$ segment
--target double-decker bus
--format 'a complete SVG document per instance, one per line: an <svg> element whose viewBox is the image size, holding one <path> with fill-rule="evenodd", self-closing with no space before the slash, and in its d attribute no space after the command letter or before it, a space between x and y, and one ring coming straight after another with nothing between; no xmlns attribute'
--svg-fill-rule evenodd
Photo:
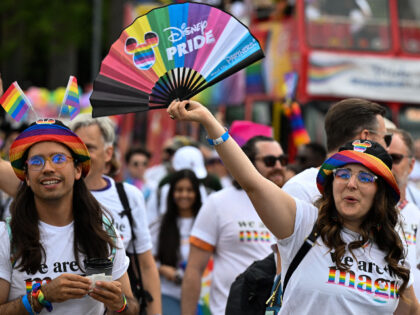
<svg viewBox="0 0 420 315"><path fill-rule="evenodd" d="M343 98L352 97L365 98L385 105L388 109L387 117L398 126L412 133L414 137L420 137L420 2L414 0L295 0L294 14L290 17L270 22L269 30L275 23L280 30L272 41L277 39L276 56L267 50L267 58L271 58L271 67L266 67L266 71L272 72L271 80L286 71L295 70L299 76L296 99L302 106L305 123L312 139L322 141L323 133L323 117L330 104ZM246 118L249 119L253 103L259 100L272 101L283 97L276 86L272 84L272 90L265 94L249 95L246 102ZM258 34L264 28L261 22L252 24L251 29Z"/></svg>

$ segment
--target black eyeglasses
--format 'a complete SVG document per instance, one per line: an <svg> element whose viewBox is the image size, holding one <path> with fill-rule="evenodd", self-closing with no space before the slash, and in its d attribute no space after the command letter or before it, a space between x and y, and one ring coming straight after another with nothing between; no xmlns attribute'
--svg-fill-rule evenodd
<svg viewBox="0 0 420 315"><path fill-rule="evenodd" d="M403 158L411 158L412 156L405 155L394 153L390 154L388 155L390 155L392 159L392 163L397 165L401 162Z"/></svg>
<svg viewBox="0 0 420 315"><path fill-rule="evenodd" d="M384 142L385 140L386 147L389 147L392 141L393 133L385 133L383 136ZM382 135L380 133L374 130L368 130L370 132L378 135Z"/></svg>
<svg viewBox="0 0 420 315"><path fill-rule="evenodd" d="M275 166L277 160L279 161L282 166L283 166L287 165L288 161L288 156L286 155L282 155L275 157L277 156L271 155L267 155L267 156L256 158L256 160L262 160L266 167L271 167Z"/></svg>

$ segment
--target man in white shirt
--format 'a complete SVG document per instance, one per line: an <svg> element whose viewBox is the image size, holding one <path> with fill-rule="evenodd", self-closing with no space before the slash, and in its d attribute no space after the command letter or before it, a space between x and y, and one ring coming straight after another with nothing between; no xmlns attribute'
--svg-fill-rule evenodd
<svg viewBox="0 0 420 315"><path fill-rule="evenodd" d="M326 115L324 127L326 133L328 157L337 152L340 147L346 143L357 139L372 140L379 143L385 148L389 145L392 138L391 134L387 133L384 120L385 112L385 108L379 104L362 99L349 98L334 104L330 107ZM312 203L320 197L319 191L316 185L316 177L318 173L318 168L311 167L293 177L284 184L283 190L295 197L308 202Z"/></svg>
<svg viewBox="0 0 420 315"><path fill-rule="evenodd" d="M210 195L200 210L193 227L190 239L190 252L182 286L181 306L183 315L195 315L201 287L201 278L204 270L212 254L214 260L211 286L210 291L210 309L212 314L224 314L230 287L236 276L243 272L253 261L264 258L272 251L270 246L273 242L274 238L258 216L245 192L236 183L236 187L229 187ZM270 137L258 136L249 140L243 147L244 151L262 175L281 187L284 182L283 168L287 161L280 144Z"/></svg>
<svg viewBox="0 0 420 315"><path fill-rule="evenodd" d="M392 158L392 172L397 182L400 189L400 200L397 206L400 211L402 220L401 225L403 232L400 231L401 238L406 242L408 251L407 258L410 264L414 279L414 288L416 292L416 297L420 296L420 272L418 268L420 253L420 244L416 241L420 236L420 209L414 203L407 200L406 189L408 181L409 175L413 169L414 163L414 150L413 139L409 133L400 129L389 129L393 134L393 138L388 150L388 152Z"/></svg>
<svg viewBox="0 0 420 315"><path fill-rule="evenodd" d="M115 128L112 122L108 117L94 118L87 114L78 115L70 124L70 128L81 138L88 148L91 157L92 165L91 169L85 180L86 185L94 196L112 215L114 225L122 236L124 245L127 252L132 253L134 249L138 258L142 280L145 289L151 294L153 301L148 304L146 312L150 315L161 314L160 282L156 264L151 251L152 247L150 233L148 229L146 211L143 195L135 186L127 183L123 184L132 213L134 234L136 239L132 241L131 226L127 215L121 215L124 210L124 208L121 202L113 179L104 175L106 163L111 160L115 138Z"/></svg>

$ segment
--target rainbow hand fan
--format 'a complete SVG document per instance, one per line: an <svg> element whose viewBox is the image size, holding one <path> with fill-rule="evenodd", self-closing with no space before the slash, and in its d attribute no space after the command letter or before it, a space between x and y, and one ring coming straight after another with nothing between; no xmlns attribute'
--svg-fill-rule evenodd
<svg viewBox="0 0 420 315"><path fill-rule="evenodd" d="M145 15L138 18L127 28L122 33L117 41L112 45L108 54L102 62L100 72L95 81L90 99L94 117L135 112L167 107L174 99L188 99L205 89L254 62L264 57L260 44L245 26L234 17L227 13L210 5L188 2L180 4L174 4L152 10Z"/></svg>

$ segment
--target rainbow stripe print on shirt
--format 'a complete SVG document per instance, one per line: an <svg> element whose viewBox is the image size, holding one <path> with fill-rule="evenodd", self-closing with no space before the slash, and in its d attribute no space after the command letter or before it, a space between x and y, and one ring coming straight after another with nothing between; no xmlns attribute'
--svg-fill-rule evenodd
<svg viewBox="0 0 420 315"><path fill-rule="evenodd" d="M393 299L399 299L398 291L399 285L397 279L387 279L392 273L387 266L383 270L371 262L367 263L362 261L362 263L366 263L366 268L369 268L362 274L357 274L352 270L340 270L333 266L329 267L327 284L336 285L356 290L362 293L367 294L372 297L372 300L380 304L384 304ZM380 276L374 275L373 270L379 271ZM384 274L388 273L388 275Z"/></svg>
<svg viewBox="0 0 420 315"><path fill-rule="evenodd" d="M239 240L242 242L270 242L271 236L269 232L267 231L259 231L255 230L253 231L247 230L245 231L241 230L243 231L239 231Z"/></svg>

